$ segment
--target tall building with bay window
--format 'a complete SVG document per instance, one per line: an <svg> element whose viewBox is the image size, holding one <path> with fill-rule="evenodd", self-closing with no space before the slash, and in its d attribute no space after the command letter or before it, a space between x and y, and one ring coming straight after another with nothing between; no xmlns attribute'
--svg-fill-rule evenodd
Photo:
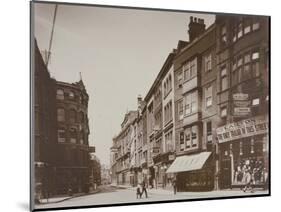
<svg viewBox="0 0 281 212"><path fill-rule="evenodd" d="M269 136L268 132L269 126L269 37L269 18L261 16L217 16L216 21L216 29L217 37L216 41L217 59L217 77L218 81L217 94L218 106L219 126L216 130L216 134L218 142L220 165L219 175L220 179L220 188L228 188L240 186L245 184L244 177L246 169L252 173L253 185L259 187L267 187L268 183L269 168L268 161L269 154L268 150L269 142Z"/></svg>
<svg viewBox="0 0 281 212"><path fill-rule="evenodd" d="M189 41L179 41L176 49L169 54L147 94L144 99L145 104L138 121L133 123L138 136L138 122L142 121L142 141L133 136L135 145L131 145L129 161L136 167L142 166L142 170L146 170L146 178L149 186L156 188L170 188L172 180L176 179L178 191L203 191L245 186L245 173L250 170L254 186L267 188L269 177L269 62L269 40L268 36L269 18L261 16L245 16L217 15L214 23L206 29L204 20L196 17L190 17L189 28ZM113 151L119 151L115 141ZM145 163L139 163L143 158L147 159ZM112 162L116 165L116 160ZM113 171L115 166L111 166Z"/></svg>
<svg viewBox="0 0 281 212"><path fill-rule="evenodd" d="M178 186L179 190L212 190L214 186L214 174L215 170L213 140L212 135L212 130L210 130L210 121L216 114L216 101L215 95L216 81L214 68L216 27L213 23L207 30L204 21L205 20L194 17L190 17L189 30L189 42L177 50L174 60L175 96L175 127L176 159L167 171L169 173L174 173L177 179ZM206 130L207 126L210 131L206 137Z"/></svg>

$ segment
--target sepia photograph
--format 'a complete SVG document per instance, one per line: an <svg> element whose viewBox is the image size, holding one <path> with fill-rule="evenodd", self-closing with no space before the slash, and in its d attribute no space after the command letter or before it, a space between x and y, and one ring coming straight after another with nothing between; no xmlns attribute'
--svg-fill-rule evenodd
<svg viewBox="0 0 281 212"><path fill-rule="evenodd" d="M270 16L191 11L82 4L32 1L30 5L31 25L30 43L31 69L31 155L30 198L31 210L63 209L175 202L215 199L270 196Z"/></svg>

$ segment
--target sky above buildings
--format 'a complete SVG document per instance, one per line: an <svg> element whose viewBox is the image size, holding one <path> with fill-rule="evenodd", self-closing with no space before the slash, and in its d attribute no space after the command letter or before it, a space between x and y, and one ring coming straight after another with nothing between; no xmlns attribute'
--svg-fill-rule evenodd
<svg viewBox="0 0 281 212"><path fill-rule="evenodd" d="M188 40L188 29L189 17L193 16L204 19L207 27L214 22L215 15L158 11L111 8L91 7L68 5L59 5L58 7L49 67L50 75L57 80L71 83L80 80L80 71L89 96L88 114L90 121L90 131L89 144L96 146L96 153L102 164L109 164L110 154L109 148L112 144L112 138L121 130L120 126L126 111L137 109L137 95L145 97L169 53L177 46L178 40ZM34 31L40 50L48 49L55 5L35 3L34 12Z"/></svg>

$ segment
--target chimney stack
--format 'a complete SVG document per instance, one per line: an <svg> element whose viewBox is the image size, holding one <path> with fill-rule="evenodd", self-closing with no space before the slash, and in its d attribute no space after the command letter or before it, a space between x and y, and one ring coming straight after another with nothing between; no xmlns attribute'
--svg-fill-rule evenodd
<svg viewBox="0 0 281 212"><path fill-rule="evenodd" d="M188 29L189 37L189 41L191 42L197 37L204 33L206 25L204 23L204 19L197 18L192 16L190 16L189 31Z"/></svg>

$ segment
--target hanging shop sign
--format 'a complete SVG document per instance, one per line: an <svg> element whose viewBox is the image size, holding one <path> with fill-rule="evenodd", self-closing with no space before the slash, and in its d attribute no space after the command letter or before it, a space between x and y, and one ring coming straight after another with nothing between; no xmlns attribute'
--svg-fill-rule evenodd
<svg viewBox="0 0 281 212"><path fill-rule="evenodd" d="M219 143L221 143L238 139L255 135L267 133L268 131L268 120L263 116L260 116L249 119L245 119L241 121L228 124L224 126L220 127L216 129L217 136Z"/></svg>

